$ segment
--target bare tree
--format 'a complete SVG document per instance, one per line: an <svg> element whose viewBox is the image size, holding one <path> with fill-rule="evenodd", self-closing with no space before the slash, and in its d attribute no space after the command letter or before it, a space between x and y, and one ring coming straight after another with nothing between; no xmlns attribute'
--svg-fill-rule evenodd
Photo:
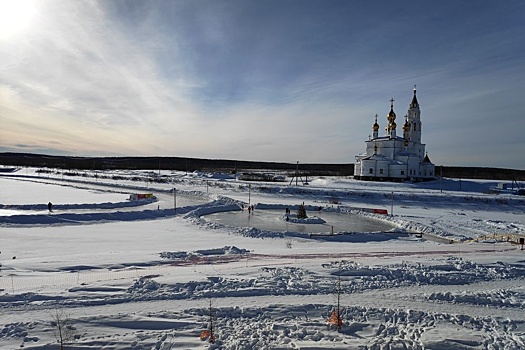
<svg viewBox="0 0 525 350"><path fill-rule="evenodd" d="M338 278L336 286L336 307L334 308L328 321L329 325L338 327L337 328L338 332L340 332L343 324L342 313L340 302L341 294L342 293L341 288L341 267L339 264L339 269Z"/></svg>
<svg viewBox="0 0 525 350"><path fill-rule="evenodd" d="M214 343L216 339L216 337L214 333L215 329L214 319L211 299L210 298L209 305L209 321L207 327L207 329L201 332L200 337L201 340L208 340L209 343Z"/></svg>
<svg viewBox="0 0 525 350"><path fill-rule="evenodd" d="M74 343L76 333L76 329L73 325L69 315L65 314L62 309L56 309L52 316L51 326L53 327L53 333L56 339L60 346L60 350L65 350L67 345Z"/></svg>

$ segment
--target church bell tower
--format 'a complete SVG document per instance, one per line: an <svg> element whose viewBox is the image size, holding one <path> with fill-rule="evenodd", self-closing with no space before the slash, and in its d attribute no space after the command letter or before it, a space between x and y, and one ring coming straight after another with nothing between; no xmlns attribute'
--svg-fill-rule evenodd
<svg viewBox="0 0 525 350"><path fill-rule="evenodd" d="M416 87L414 84L414 93L412 101L409 107L404 128L404 137L409 141L417 143L421 143L421 132L422 124L420 118L420 109L419 104L417 100L416 93Z"/></svg>

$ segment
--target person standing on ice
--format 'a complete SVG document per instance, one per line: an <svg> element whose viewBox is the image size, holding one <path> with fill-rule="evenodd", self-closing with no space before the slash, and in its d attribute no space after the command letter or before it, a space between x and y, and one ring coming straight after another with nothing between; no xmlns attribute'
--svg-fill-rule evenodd
<svg viewBox="0 0 525 350"><path fill-rule="evenodd" d="M48 202L48 211L51 212L52 212L52 203L50 202Z"/></svg>

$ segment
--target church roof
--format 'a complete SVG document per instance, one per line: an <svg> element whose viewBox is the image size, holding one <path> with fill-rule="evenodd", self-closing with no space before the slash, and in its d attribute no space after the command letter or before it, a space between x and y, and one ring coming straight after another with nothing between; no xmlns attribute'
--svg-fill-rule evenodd
<svg viewBox="0 0 525 350"><path fill-rule="evenodd" d="M426 154L422 162L425 163L432 163L429 158L428 155L429 154Z"/></svg>
<svg viewBox="0 0 525 350"><path fill-rule="evenodd" d="M417 154L415 152L405 151L401 151L396 154L396 155L403 156L416 156L417 158Z"/></svg>
<svg viewBox="0 0 525 350"><path fill-rule="evenodd" d="M419 107L418 101L416 95L416 87L414 84L414 93L412 101L410 107Z"/></svg>
<svg viewBox="0 0 525 350"><path fill-rule="evenodd" d="M380 143L383 141L403 141L404 143L405 139L403 137L397 136L393 137L389 136L382 136L368 140L364 141L367 143L372 142L376 143Z"/></svg>
<svg viewBox="0 0 525 350"><path fill-rule="evenodd" d="M405 162L398 160L392 159L383 155L377 154L372 155L361 159L363 160L382 161L388 162L389 164L396 165L402 165L406 164Z"/></svg>
<svg viewBox="0 0 525 350"><path fill-rule="evenodd" d="M398 165L406 165L407 163L400 160L395 159L397 160L393 160L392 159L391 164Z"/></svg>
<svg viewBox="0 0 525 350"><path fill-rule="evenodd" d="M390 138L390 136L380 136L376 138L375 138L372 140L367 140L364 142L374 142L374 140L389 140Z"/></svg>
<svg viewBox="0 0 525 350"><path fill-rule="evenodd" d="M379 154L375 154L368 156L362 159L365 160L371 160L386 161L390 161L391 159L383 155Z"/></svg>

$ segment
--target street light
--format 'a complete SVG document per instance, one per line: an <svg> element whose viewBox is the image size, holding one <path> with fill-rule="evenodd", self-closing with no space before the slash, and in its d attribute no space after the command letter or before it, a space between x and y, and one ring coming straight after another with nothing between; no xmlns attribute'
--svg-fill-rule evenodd
<svg viewBox="0 0 525 350"><path fill-rule="evenodd" d="M392 190L391 197L391 215L393 218L394 214L393 210L394 208L393 209L394 201L394 193Z"/></svg>
<svg viewBox="0 0 525 350"><path fill-rule="evenodd" d="M441 165L440 168L440 191L442 194L443 190L442 186L443 172L443 165Z"/></svg>
<svg viewBox="0 0 525 350"><path fill-rule="evenodd" d="M174 210L176 213L176 188L173 188L174 200Z"/></svg>

